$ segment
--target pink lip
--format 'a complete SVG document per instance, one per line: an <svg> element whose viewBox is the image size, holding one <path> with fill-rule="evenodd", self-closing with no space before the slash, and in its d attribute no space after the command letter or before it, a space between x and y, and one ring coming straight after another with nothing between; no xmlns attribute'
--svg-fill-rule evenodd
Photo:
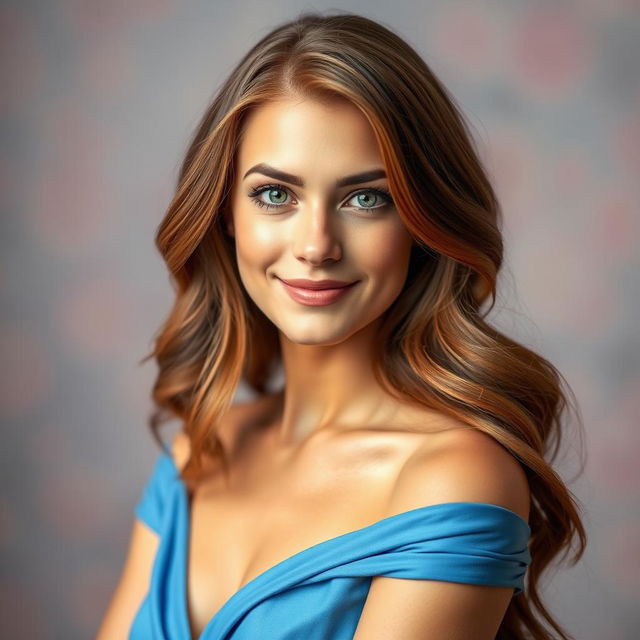
<svg viewBox="0 0 640 640"><path fill-rule="evenodd" d="M291 279L279 278L284 282L289 285L294 287L314 290L323 289L334 289L348 286L354 282L329 279L318 280L300 279Z"/></svg>
<svg viewBox="0 0 640 640"><path fill-rule="evenodd" d="M310 306L323 306L334 303L348 293L359 280L350 284L332 288L313 289L297 286L293 286L282 280L281 281L285 290L294 301Z"/></svg>

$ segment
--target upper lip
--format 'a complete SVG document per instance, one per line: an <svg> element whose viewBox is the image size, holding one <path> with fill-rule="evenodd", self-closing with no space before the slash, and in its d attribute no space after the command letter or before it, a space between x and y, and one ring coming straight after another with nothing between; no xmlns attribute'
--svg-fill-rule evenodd
<svg viewBox="0 0 640 640"><path fill-rule="evenodd" d="M288 279L280 278L282 281L291 286L308 289L318 290L323 289L338 288L342 288L353 284L358 281L351 282L329 279L319 280L297 279Z"/></svg>

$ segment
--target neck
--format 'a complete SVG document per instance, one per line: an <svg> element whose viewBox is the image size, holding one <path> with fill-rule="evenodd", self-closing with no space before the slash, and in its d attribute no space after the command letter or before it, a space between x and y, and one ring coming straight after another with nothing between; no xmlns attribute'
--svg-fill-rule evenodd
<svg viewBox="0 0 640 640"><path fill-rule="evenodd" d="M389 412L390 398L378 383L373 374L372 357L377 323L371 323L363 329L336 345L306 345L292 342L281 333L280 340L285 379L285 386L282 392L276 439L282 446L295 446L320 429L338 423L346 426L367 425Z"/></svg>

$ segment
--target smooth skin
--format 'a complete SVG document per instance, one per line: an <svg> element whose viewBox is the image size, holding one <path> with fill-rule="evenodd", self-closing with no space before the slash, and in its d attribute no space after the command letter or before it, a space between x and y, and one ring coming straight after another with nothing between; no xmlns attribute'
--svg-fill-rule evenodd
<svg viewBox="0 0 640 640"><path fill-rule="evenodd" d="M267 403L269 419L236 420L239 410L251 415L250 404L233 406L228 416L226 442L232 463L230 486L211 485L193 497L188 594L193 637L197 638L209 619L238 588L278 562L315 543L417 507L453 501L481 501L509 508L528 520L529 490L525 473L513 456L492 438L456 420L422 407L403 405L380 388L371 370L376 325L403 288L413 241L391 201L371 189L389 189L373 130L357 107L338 99L324 102L293 98L260 106L246 121L239 151L230 217L223 222L235 241L238 268L247 293L279 330L286 384L283 392ZM375 576L355 636L355 640L425 640L488 640L494 638L514 590L510 588ZM124 640L148 587L158 537L136 520L123 573L100 630L97 640ZM339 301L324 307L305 306L289 298L279 278L359 280L357 286ZM244 535L235 539L234 554L220 532L208 524L222 520ZM179 432L173 444L178 467L187 458L188 438ZM359 174L358 182L339 185L339 181ZM244 525L257 519L266 526L258 528ZM214 576L203 567L219 566ZM273 532L266 540L260 531ZM340 504L359 505L346 510Z"/></svg>
<svg viewBox="0 0 640 640"><path fill-rule="evenodd" d="M285 402L277 436L282 445L296 446L313 431L337 420L363 424L397 412L397 402L382 392L372 373L371 358L376 327L382 314L398 296L406 279L413 240L392 203L370 189L389 187L373 130L360 111L345 101L324 102L291 99L262 106L251 114L245 126L233 196L231 231L235 238L238 267L244 287L260 309L279 329L286 380ZM348 294L330 306L310 307L291 300L279 279L334 279L358 283ZM382 177L335 186L342 178L377 171ZM260 164L292 175L287 179L274 179L273 172ZM276 189L262 191L256 198L249 193L276 184Z"/></svg>

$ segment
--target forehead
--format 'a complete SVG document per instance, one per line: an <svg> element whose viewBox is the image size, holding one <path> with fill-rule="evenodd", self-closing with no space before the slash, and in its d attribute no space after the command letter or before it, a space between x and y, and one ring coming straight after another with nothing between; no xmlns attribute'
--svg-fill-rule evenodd
<svg viewBox="0 0 640 640"><path fill-rule="evenodd" d="M350 166L381 162L381 157L373 129L363 113L347 100L338 98L326 100L292 98L270 102L255 108L247 117L244 123L239 152L239 163L241 167L263 161L291 164L311 164L319 162Z"/></svg>

